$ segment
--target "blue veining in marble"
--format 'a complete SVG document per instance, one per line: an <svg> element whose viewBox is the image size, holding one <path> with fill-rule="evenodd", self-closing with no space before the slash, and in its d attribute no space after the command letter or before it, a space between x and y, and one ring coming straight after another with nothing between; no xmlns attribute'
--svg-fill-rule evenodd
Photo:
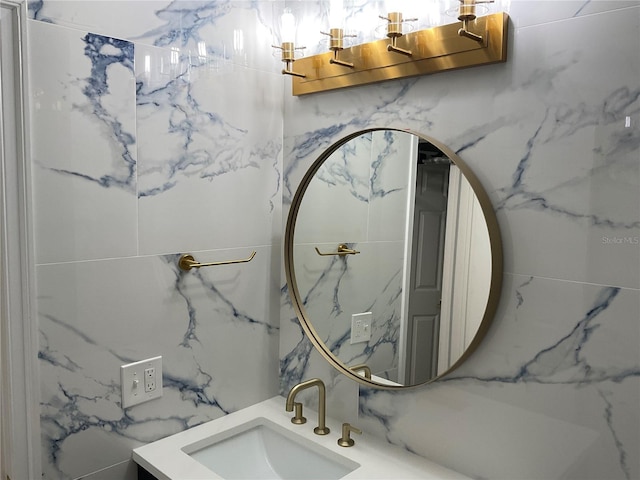
<svg viewBox="0 0 640 480"><path fill-rule="evenodd" d="M167 374L165 371L163 374L163 388L168 388L173 389L179 392L182 400L191 402L195 407L208 406L215 407L225 414L231 413L231 410L222 406L218 399L212 397L206 391L211 385L213 378L211 375L203 371L201 367L198 367L199 376L196 378L182 378ZM191 422L191 418L188 417L183 420L184 424L184 429L194 426Z"/></svg>
<svg viewBox="0 0 640 480"><path fill-rule="evenodd" d="M40 419L43 432L43 440L46 444L45 451L51 464L62 477L63 473L59 467L59 455L63 443L72 436L91 428L96 428L115 433L124 437L140 441L149 440L144 438L137 438L127 433L127 428L140 421L132 418L126 410L119 418L101 418L93 412L86 413L80 403L98 404L103 402L120 404L121 394L119 382L104 383L84 373L83 369L67 355L63 355L65 362L60 361L60 352L52 352L47 342L40 347L39 359L47 365L73 372L81 380L90 382L91 388L83 388L82 392L99 391L95 394L76 393L77 388L64 385L60 380L55 381L56 391L48 393L49 397L41 399L41 414ZM102 347L94 340L79 329L49 315L42 316L42 318L64 328L81 342L101 348L117 358L119 363L127 363L133 360L117 355L113 350ZM161 420L183 424L186 422L174 416ZM141 423L156 421L158 419L149 419ZM41 334L41 338L46 339L46 335Z"/></svg>
<svg viewBox="0 0 640 480"><path fill-rule="evenodd" d="M323 294L327 291L331 291L332 304L330 310L330 316L335 317L343 312L340 302L339 293L341 280L347 273L349 256L342 257L332 256L329 260L323 271L318 275L316 280L303 297L302 302L306 307L315 297ZM332 285L328 285L329 273L336 282ZM346 244L348 248L354 249L357 246L354 244Z"/></svg>
<svg viewBox="0 0 640 480"><path fill-rule="evenodd" d="M109 92L107 69L110 65L117 63L127 68L133 75L134 71L134 47L133 43L127 41L89 33L83 39L86 45L85 54L92 62L91 76L87 80L88 85L85 89L85 95L89 97L101 97Z"/></svg>
<svg viewBox="0 0 640 480"><path fill-rule="evenodd" d="M579 382L590 383L590 378L594 373L592 366L581 356L581 351L599 325L594 321L600 313L608 308L613 300L619 293L620 289L611 287L603 290L594 305L576 325L574 329L556 343L541 351L521 368L519 373L512 380L517 381L537 381L542 376L548 376L578 365L584 376ZM601 381L602 377L598 376L595 381ZM564 379L561 383L565 383Z"/></svg>
<svg viewBox="0 0 640 480"><path fill-rule="evenodd" d="M397 151L394 144L399 133L392 131L383 131L382 135L385 146L371 158L372 152L372 131L350 140L332 153L314 175L313 182L320 182L330 186L345 185L349 187L349 192L354 199L360 202L368 203L377 198L381 199L391 194L402 192L406 192L406 187L384 188L382 170L398 159ZM298 155L306 154L307 147L301 146L295 149ZM366 175L358 175L359 171L365 171ZM313 147L317 148L317 143L311 143ZM293 169L290 164L289 172Z"/></svg>
<svg viewBox="0 0 640 480"><path fill-rule="evenodd" d="M348 125L342 124L335 124L328 127L317 130L304 135L297 139L288 157L288 164L285 169L284 174L284 195L283 202L290 204L293 198L294 192L290 179L290 174L295 171L302 168L302 163L307 160L310 154L321 151L329 147L336 136L345 130Z"/></svg>
<svg viewBox="0 0 640 480"><path fill-rule="evenodd" d="M396 121L401 124L406 124L409 118L414 117L427 127L431 125L431 121L425 120L426 107L422 105L418 106L412 106L410 110L402 112L402 119L397 106L418 80L413 78L396 82L388 90L390 94L373 102L368 101L362 108L361 112L345 123L336 123L336 118L332 116L329 125L293 137L294 143L287 155L287 164L284 171L283 196L283 205L290 204L294 194L294 188L290 179L295 171L306 171L305 162L310 162L309 158L314 153L318 155L340 139L340 134L347 133L375 126L377 118L383 118L385 124L390 124ZM315 113L320 118L329 116L319 108Z"/></svg>
<svg viewBox="0 0 640 480"><path fill-rule="evenodd" d="M55 469L60 478L65 477L65 473L60 469L60 456L63 443L75 435L93 428L116 434L122 437L144 443L155 440L163 434L145 434L143 429L138 428L146 424L162 423L166 431L184 430L195 425L192 420L196 415L184 415L168 414L161 417L149 417L142 420L133 415L129 409L121 410L121 387L119 381L104 383L86 373L80 365L67 355L52 350L45 334L41 333L41 344L38 357L44 366L52 366L56 372L61 368L75 375L77 381L84 382L80 394L77 386L64 384L57 373L54 391L48 391L41 401L41 420L44 448L51 468ZM224 414L231 413L217 399L206 392L214 378L198 367L199 375L195 378L182 378L171 374L164 370L163 375L163 388L177 390L183 400L190 401L197 407L207 406L214 407ZM79 342L88 344L108 353L116 359L119 364L129 363L136 360L121 355L112 349L106 348L78 328L70 325L50 315L42 315L43 319L63 328ZM119 417L114 418L112 408L105 408L100 416L90 405L103 405L112 404L117 407Z"/></svg>
<svg viewBox="0 0 640 480"><path fill-rule="evenodd" d="M331 187L332 186L344 185L349 188L349 192L353 198L360 202L368 203L370 201L369 178L362 175L358 176L357 171L363 169L362 164L367 168L370 161L370 155L363 156L360 152L361 147L369 154L371 149L371 134L365 134L343 145L331 154L325 161L315 174L313 178L313 183L319 182ZM368 173L370 169L366 168L364 170ZM367 146L362 147L363 144Z"/></svg>
<svg viewBox="0 0 640 480"><path fill-rule="evenodd" d="M101 345L76 327L72 326L57 318L51 315L42 314L41 317L46 320L59 326L67 330L72 335L79 338L84 343L98 347ZM39 358L48 361L53 364L58 363L58 360L55 359L49 349L44 352L39 352ZM108 352L122 362L130 362L134 361L133 359L121 356L109 348ZM66 360L71 360L65 356Z"/></svg>
<svg viewBox="0 0 640 480"><path fill-rule="evenodd" d="M383 198L391 194L401 192L406 192L406 187L386 189L382 186L380 181L382 176L381 170L390 160L395 161L398 159L397 149L393 146L399 133L392 131L384 131L383 136L385 143L385 148L380 151L372 163L372 170L370 182L371 191L370 192L371 198Z"/></svg>
<svg viewBox="0 0 640 480"><path fill-rule="evenodd" d="M272 162L271 166L274 172L275 172L276 182L275 188L273 193L269 200L270 204L270 212L275 212L276 203L279 203L279 196L281 192L282 182L282 175L280 165L280 154L282 150L282 144L279 144L277 148L272 157Z"/></svg>
<svg viewBox="0 0 640 480"><path fill-rule="evenodd" d="M360 348L355 345L349 345L351 334L349 323L337 322L347 326L346 330L336 337L336 332L330 332L329 337L325 339L325 343L331 352L347 365L358 363L369 363L382 346L387 345L391 346L391 362L386 362L388 368L397 366L398 358L400 319L399 310L400 306L399 301L402 291L401 285L397 282L403 269L395 272L370 304L362 310L376 313L374 322L371 326L372 332L372 338L367 342L359 344ZM334 298L338 302L339 285L335 285ZM382 376L385 372L375 371L376 375Z"/></svg>
<svg viewBox="0 0 640 480"><path fill-rule="evenodd" d="M79 327L65 322L51 315L42 314L41 344L39 354L43 372L51 368L54 373L43 392L41 421L43 433L44 450L47 456L48 468L61 478L66 475L61 466L64 442L87 430L94 429L112 433L137 442L148 442L167 434L162 432L183 430L207 420L201 415L184 413L145 417L142 421L129 410L120 410L121 394L119 381L101 382L75 360L74 355L51 345L47 331L52 324L65 330L65 335L74 338L79 343L91 346L93 350L107 353L118 365L138 360L123 356L113 349L102 345ZM211 392L214 379L213 374L206 372L194 356L196 374L185 377L171 373L171 368L165 368L163 375L163 388L177 392L183 401L191 403L195 408L212 407L222 414L229 414L231 409L225 406ZM190 299L185 283L187 274L217 299L216 305L229 312L229 320L261 325L269 333L277 333L278 328L257 320L242 312L199 272L178 272L176 267L177 255L162 258L174 269L176 277L175 289L185 300L191 316L188 330L183 343L187 343L190 334L197 341L195 318L197 311ZM162 428L142 428L145 424L154 425L162 424ZM96 413L96 406L100 406L100 413ZM61 373L68 372L72 377ZM114 411L118 412L114 419Z"/></svg>
<svg viewBox="0 0 640 480"><path fill-rule="evenodd" d="M442 379L438 383L470 382L516 384L521 383L573 385L580 387L592 385L597 387L599 395L606 402L603 415L616 447L619 452L619 461L626 478L630 478L626 451L613 425L613 405L598 386L610 382L618 383L640 377L640 365L625 369L612 367L605 369L591 364L582 353L585 347L602 325L597 322L598 317L609 308L622 289L615 287L605 287L600 290L592 305L571 331L549 346L536 354L510 375L492 376L472 376L454 373ZM379 422L389 434L398 412L388 413L377 410L369 401L382 392L361 386L359 409L361 413ZM386 392L392 395L403 392ZM393 440L387 435L388 441Z"/></svg>
<svg viewBox="0 0 640 480"><path fill-rule="evenodd" d="M30 18L48 23L55 23L49 18L41 16L41 12L44 6L44 0L28 0L28 10Z"/></svg>
<svg viewBox="0 0 640 480"><path fill-rule="evenodd" d="M520 290L525 287L529 285L535 279L532 275L528 280L520 285L519 286L516 290L516 294L517 302L516 309L518 309L522 306L524 302L524 298Z"/></svg>
<svg viewBox="0 0 640 480"><path fill-rule="evenodd" d="M300 382L305 376L309 365L309 361L313 346L309 339L304 334L300 326L301 339L292 350L280 359L280 393L285 394L294 385ZM293 318L290 322L298 324L297 319Z"/></svg>
<svg viewBox="0 0 640 480"><path fill-rule="evenodd" d="M471 379L483 382L517 383L522 382L570 384L580 385L597 383L609 380L620 382L627 378L640 376L640 369L618 370L605 371L591 365L581 354L584 347L594 333L601 325L595 322L599 315L609 307L620 291L617 287L603 288L594 304L572 330L553 344L537 353L532 359L524 363L513 376L479 377L458 376L454 373L441 381L456 381ZM571 371L571 378L553 379L553 375Z"/></svg>
<svg viewBox="0 0 640 480"><path fill-rule="evenodd" d="M400 298L402 291L400 279L402 268L392 273L389 279L376 294L370 291L371 303L367 305L362 305L360 311L374 311L374 320L371 326L372 335L370 341L351 345L351 338L348 315L344 314L340 298L344 294L342 282L348 275L350 283L358 280L358 273L349 268L349 257L328 257L322 271L318 272L308 290L300 292L303 304L316 323L317 332L323 342L331 352L345 364L367 363L385 367L384 371L376 370L375 374L395 381L397 379L388 377L388 370L397 367L398 358L400 319ZM289 372L291 362L306 351L307 345L298 345L291 354L286 356L281 362L282 375L300 378L308 364L298 361L295 365L294 372ZM350 242L347 247L357 249L358 245ZM384 352L384 357L380 357L380 352ZM391 349L382 349L387 345Z"/></svg>
<svg viewBox="0 0 640 480"><path fill-rule="evenodd" d="M278 173L279 169L278 160L282 147L281 143L273 141L251 146L247 145L248 130L231 124L220 114L208 111L202 106L194 94L194 83L190 76L199 69L207 69L206 65L191 62L188 57L182 56L182 72L163 85L155 87L146 84L141 75L137 83L137 102L138 108L151 112L151 115L163 115L168 117L165 141L173 153L160 165L152 168L153 173L162 170L162 183L151 186L147 185L138 192L139 197L155 196L173 188L177 185L181 176L191 176L196 175L203 180L212 180L216 177L247 168L259 168L265 159L273 159L270 164ZM271 207L273 210L273 199L280 189L280 178L276 190L271 198Z"/></svg>
<svg viewBox="0 0 640 480"><path fill-rule="evenodd" d="M575 17L579 16L584 9L590 4L592 3L591 0L586 0L580 7L573 16L574 17Z"/></svg>
<svg viewBox="0 0 640 480"><path fill-rule="evenodd" d="M627 461L627 453L623 443L620 439L613 424L613 405L603 392L599 388L598 393L605 403L605 410L603 415L610 431L616 447L619 453L619 463L627 479L631 479L631 473Z"/></svg>
<svg viewBox="0 0 640 480"><path fill-rule="evenodd" d="M43 439L46 443L45 451L51 467L55 468L59 478L67 478L65 473L60 468L60 457L63 445L68 439L89 429L97 429L116 434L124 438L144 443L155 439L151 437L132 434L132 426L141 426L145 424L154 424L161 420L171 430L184 430L190 427L188 420L181 418L176 415L169 415L162 418L149 418L142 420L133 417L128 410L123 410L121 415L118 419L102 418L93 413L86 413L83 408L82 403L96 404L106 402L112 402L120 397L120 386L115 383L99 385L105 393L97 395L83 395L65 387L62 383L57 382L57 395L53 403L42 405L41 421L43 432Z"/></svg>
<svg viewBox="0 0 640 480"><path fill-rule="evenodd" d="M534 134L527 140L526 147L526 153L520 160L513 175L513 182L511 186L512 189L520 189L522 186L523 178L530 163L530 159L533 149L536 140L542 130L547 116L538 127Z"/></svg>
<svg viewBox="0 0 640 480"><path fill-rule="evenodd" d="M640 97L640 88L631 90L627 87L620 87L614 91L602 102L601 110L589 109L583 105L576 109L563 111L563 107L548 107L544 117L527 142L525 151L513 173L511 185L500 190L505 196L496 204L496 210L510 210L528 208L552 212L574 220L586 220L592 225L602 227L631 230L640 228L640 220L616 221L595 213L580 212L550 201L546 195L547 191L533 191L526 181L528 171L530 167L536 146L575 134L578 130L604 123L610 123L624 119L627 115L640 112L640 106L636 105ZM612 158L611 163L615 163L615 159L628 154L634 155L640 148L640 132L636 129L625 129L624 133L616 133L611 136L615 145L605 152L601 152L601 147L597 147L594 152L606 155L607 158ZM598 168L610 168L610 163L590 171L590 175L596 173ZM583 178L576 178L572 183L577 184L586 180ZM549 123L557 126L548 134ZM563 184L563 189L571 186Z"/></svg>
<svg viewBox="0 0 640 480"><path fill-rule="evenodd" d="M39 359L55 367L59 367L71 372L76 371L81 368L79 364L74 361L67 355L52 350L49 346L49 339L47 335L40 331L40 338L38 356ZM55 321L51 316L45 316L50 320Z"/></svg>
<svg viewBox="0 0 640 480"><path fill-rule="evenodd" d="M305 375L308 367L313 346L311 342L304 333L304 331L296 316L289 319L290 323L296 326L300 339L294 348L285 355L280 357L279 368L280 372L279 376L280 380L280 394L285 395L293 385L301 382ZM286 284L280 292L281 299L284 299L283 306L291 310L293 307L288 292L288 287ZM280 310L284 311L284 307Z"/></svg>
<svg viewBox="0 0 640 480"><path fill-rule="evenodd" d="M271 325L267 322L252 317L244 313L234 305L232 301L222 294L212 281L208 280L204 274L198 270L193 270L186 272L181 271L177 266L179 255L166 255L163 258L166 263L174 268L174 272L176 277L175 288L179 295L184 298L187 309L187 313L189 320L188 326L181 343L182 347L190 348L191 342L195 341L200 343L196 331L198 322L197 317L197 312L189 295L187 286L185 284L187 278L196 278L204 290L213 295L212 308L217 309L221 307L229 313L232 321L258 325L264 328L270 335L279 332L279 327Z"/></svg>
<svg viewBox="0 0 640 480"><path fill-rule="evenodd" d="M208 26L214 26L218 20L228 14L231 9L231 0L203 1L194 1L174 0L166 7L155 11L156 16L165 22L165 24L143 34L140 38L155 37L154 46L165 46L176 45L187 46L192 42L196 45L202 38L199 31Z"/></svg>
<svg viewBox="0 0 640 480"><path fill-rule="evenodd" d="M322 272L317 276L316 280L306 293L304 293L302 300L304 305L308 307L315 297L324 296L325 292L331 291L331 303L329 317L335 318L344 312L340 303L340 285L343 278L348 272L348 256L343 257L331 256L328 261ZM349 248L354 249L358 246L353 243L345 244ZM328 278L334 279L334 284L329 284Z"/></svg>
<svg viewBox="0 0 640 480"><path fill-rule="evenodd" d="M89 33L83 39L86 44L85 54L91 61L92 65L90 77L86 79L86 85L83 92L93 107L93 114L103 122L109 129L122 150L121 157L128 170L128 175L120 178L110 175L106 175L95 181L104 187L117 186L130 191L134 191L136 162L130 149L135 143L134 135L123 130L121 122L102 105L101 98L109 93L108 77L107 70L112 64L119 64L134 74L134 47L131 42Z"/></svg>
<svg viewBox="0 0 640 480"><path fill-rule="evenodd" d="M119 147L121 163L116 167L118 171L98 177L66 169L52 168L48 169L61 174L72 176L93 182L105 188L117 187L134 194L136 188L135 181L136 168L135 151L135 135L125 131L121 122L115 113L110 111L103 103L102 98L110 94L108 68L115 64L122 66L134 74L134 45L130 42L96 34L88 33L83 38L85 45L84 54L91 62L91 75L83 80L84 84L82 91L90 106L90 114L106 127L111 139ZM73 107L81 111L86 111L86 107L79 105Z"/></svg>
<svg viewBox="0 0 640 480"><path fill-rule="evenodd" d="M350 257L330 257L325 263L315 264L305 275L307 286L298 282L302 297L302 301L310 315L318 322L317 333L330 351L346 364L367 363L375 366L375 374L395 381L393 370L398 364L401 295L402 291L401 280L403 265L386 264L384 273L377 271L375 275L385 279L386 283L365 294L366 301L353 304L351 295L355 286L366 283L367 270L349 268ZM371 217L375 217L377 211L384 211L386 202L395 194L404 194L406 199L409 159L399 157L409 152L408 132L376 131L357 136L334 151L318 170L309 186L316 194L326 189L331 196L331 188L338 186L357 203L376 200L375 211L370 211ZM373 311L374 315L371 340L351 345L347 309L360 312ZM405 179L398 173L397 160L404 162L403 172L408 172ZM305 262L299 252L297 262L299 268L305 270ZM371 248L378 248L376 240L372 238ZM358 243L349 243L348 247L358 249ZM315 259L315 254L311 248L308 253ZM349 205L341 205L344 209L349 210ZM306 213L303 206L300 213ZM342 306L345 300L348 307Z"/></svg>

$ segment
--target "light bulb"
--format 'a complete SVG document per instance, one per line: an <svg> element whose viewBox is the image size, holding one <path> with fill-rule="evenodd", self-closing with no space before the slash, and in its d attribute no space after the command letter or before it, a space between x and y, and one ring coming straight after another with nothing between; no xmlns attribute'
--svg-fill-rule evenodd
<svg viewBox="0 0 640 480"><path fill-rule="evenodd" d="M426 13L427 21L429 26L435 26L440 25L442 21L440 7L439 3L434 2L427 5L425 13Z"/></svg>
<svg viewBox="0 0 640 480"><path fill-rule="evenodd" d="M387 11L401 12L405 12L407 10L411 8L413 1L401 0L387 0L386 5Z"/></svg>
<svg viewBox="0 0 640 480"><path fill-rule="evenodd" d="M343 28L344 15L343 0L330 0L329 19L329 28Z"/></svg>
<svg viewBox="0 0 640 480"><path fill-rule="evenodd" d="M294 43L295 41L295 18L290 9L286 7L281 17L281 43L289 42Z"/></svg>

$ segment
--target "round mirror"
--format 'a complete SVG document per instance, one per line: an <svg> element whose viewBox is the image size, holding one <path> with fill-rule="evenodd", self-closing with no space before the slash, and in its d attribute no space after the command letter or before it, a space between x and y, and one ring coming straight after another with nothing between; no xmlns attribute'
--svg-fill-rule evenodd
<svg viewBox="0 0 640 480"><path fill-rule="evenodd" d="M338 370L357 381L386 388L397 388L430 382L457 368L474 350L488 329L498 303L502 276L502 248L497 221L488 197L475 175L453 151L433 139L403 130L374 128L352 134L333 145L316 160L305 175L294 197L285 230L285 268L290 296L302 327L320 353Z"/></svg>

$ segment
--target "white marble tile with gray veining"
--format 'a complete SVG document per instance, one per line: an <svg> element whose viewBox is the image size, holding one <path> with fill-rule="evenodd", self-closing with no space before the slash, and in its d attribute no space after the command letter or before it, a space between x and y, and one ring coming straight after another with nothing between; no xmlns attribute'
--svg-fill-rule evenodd
<svg viewBox="0 0 640 480"><path fill-rule="evenodd" d="M557 9L548 9L549 2L512 2L513 17L508 63L322 94L285 103L285 203L290 200L305 170L323 150L343 136L371 125L408 128L438 139L458 153L481 179L498 213L505 249L506 270L523 276L507 275L508 285L494 325L477 352L449 380L400 394L362 389L359 421L364 430L460 471L483 478L505 477L548 478L637 478L640 467L632 452L638 449L638 351L638 268L640 252L637 242L639 224L638 103L638 10L620 2L560 2ZM321 361L312 355L305 365L307 372L322 372ZM288 324L283 324L281 347L293 345Z"/></svg>
<svg viewBox="0 0 640 480"><path fill-rule="evenodd" d="M377 431L391 441L446 465L457 465L460 471L486 478L506 475L546 478L636 478L640 470L638 459L632 453L637 437L638 422L631 414L639 400L640 358L637 350L640 334L636 320L639 314L639 291L508 275L505 291L506 299L502 314L475 355L458 370L441 381L412 395L362 389L360 404L361 422L365 428ZM497 421L513 426L489 436L485 435L492 423ZM453 444L446 447L437 444L439 440L464 428L463 437L454 436ZM477 454L460 456L472 443L478 448ZM497 464L490 460L493 452L499 452L505 463ZM545 458L544 463L523 460L535 451L533 459ZM422 428L429 428L430 435L421 435ZM465 427L460 424L463 420L470 423Z"/></svg>
<svg viewBox="0 0 640 480"><path fill-rule="evenodd" d="M34 0L29 2L30 18L44 22L82 29L126 39L141 44L178 49L184 54L196 57L206 55L229 69L233 64L255 68L273 73L278 72L280 68L271 45L276 42L276 26L285 2L263 2L230 0L186 2L182 0L155 0L135 2L119 1L99 1L86 2L55 0Z"/></svg>
<svg viewBox="0 0 640 480"><path fill-rule="evenodd" d="M506 271L525 272L558 278L573 279L637 288L640 283L639 270L626 268L631 257L640 262L640 212L639 206L640 167L637 161L640 144L640 92L637 85L640 62L632 42L618 43L609 33L614 29L627 31L632 38L639 30L638 16L623 10L575 19L566 23L552 23L517 31L507 64L475 68L472 76L451 72L350 90L348 96L336 91L287 105L285 112L297 121L286 124L285 157L284 202L290 198L305 169L322 150L345 135L370 126L404 127L432 136L452 148L478 174L497 209L501 223L510 225L511 236L505 238ZM586 41L575 42L585 30L594 32ZM550 231L550 235L539 235L539 231Z"/></svg>
<svg viewBox="0 0 640 480"><path fill-rule="evenodd" d="M39 22L31 22L30 27L32 117L34 139L32 143L35 183L35 202L36 234L38 245L37 262L42 263L131 255L136 253L136 167L134 47L131 42Z"/></svg>
<svg viewBox="0 0 640 480"><path fill-rule="evenodd" d="M196 58L168 48L138 47L136 57L138 81L137 98L139 152L140 246L142 253L161 253L180 249L207 250L213 245L217 247L250 246L270 243L275 222L279 225L281 177L281 139L282 125L278 115L281 101L277 94L281 86L281 77L243 68L224 69L207 56ZM184 210L173 208L179 203Z"/></svg>
<svg viewBox="0 0 640 480"><path fill-rule="evenodd" d="M269 262L269 248L262 248L251 263L223 269L183 272L178 269L175 255L110 261L40 266L38 272L40 329L40 368L42 375L41 423L46 478L73 478L129 459L131 448L253 404L277 392L277 360L278 326L270 312L270 287L275 281L257 273L265 271ZM163 397L123 410L121 406L119 365L157 355L163 356ZM233 250L208 253L210 259L237 254Z"/></svg>
<svg viewBox="0 0 640 480"><path fill-rule="evenodd" d="M409 173L417 160L411 154L414 140L404 133L375 131L359 136L337 149L320 167L308 187L298 212L294 237L294 263L298 291L308 315L321 339L332 353L346 365L367 364L376 375L397 381L400 315L403 303L402 286L405 278L403 258L407 216ZM351 315L371 312L371 337L368 341L353 343L351 336ZM326 255L337 250L340 243L360 253L341 257Z"/></svg>

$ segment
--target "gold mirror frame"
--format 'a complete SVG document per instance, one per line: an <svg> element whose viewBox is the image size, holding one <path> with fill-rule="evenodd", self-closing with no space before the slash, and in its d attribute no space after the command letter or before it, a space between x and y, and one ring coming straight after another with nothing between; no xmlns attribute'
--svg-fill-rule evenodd
<svg viewBox="0 0 640 480"><path fill-rule="evenodd" d="M503 255L502 242L498 222L490 200L478 178L460 157L444 144L430 137L410 130L394 128L374 127L352 133L332 145L317 158L309 168L300 182L293 199L287 219L284 242L284 256L285 272L289 295L298 319L304 331L316 349L333 367L346 376L364 385L391 390L408 389L433 382L451 373L466 361L481 343L489 329L497 308L501 294L503 270ZM449 369L425 382L412 385L388 385L372 381L354 372L334 355L318 336L301 298L295 276L293 255L295 226L301 204L308 187L318 170L333 153L349 141L367 133L384 130L408 133L432 144L445 154L460 170L469 183L477 198L486 221L491 253L491 272L489 293L485 310L479 327L468 347L460 357Z"/></svg>

